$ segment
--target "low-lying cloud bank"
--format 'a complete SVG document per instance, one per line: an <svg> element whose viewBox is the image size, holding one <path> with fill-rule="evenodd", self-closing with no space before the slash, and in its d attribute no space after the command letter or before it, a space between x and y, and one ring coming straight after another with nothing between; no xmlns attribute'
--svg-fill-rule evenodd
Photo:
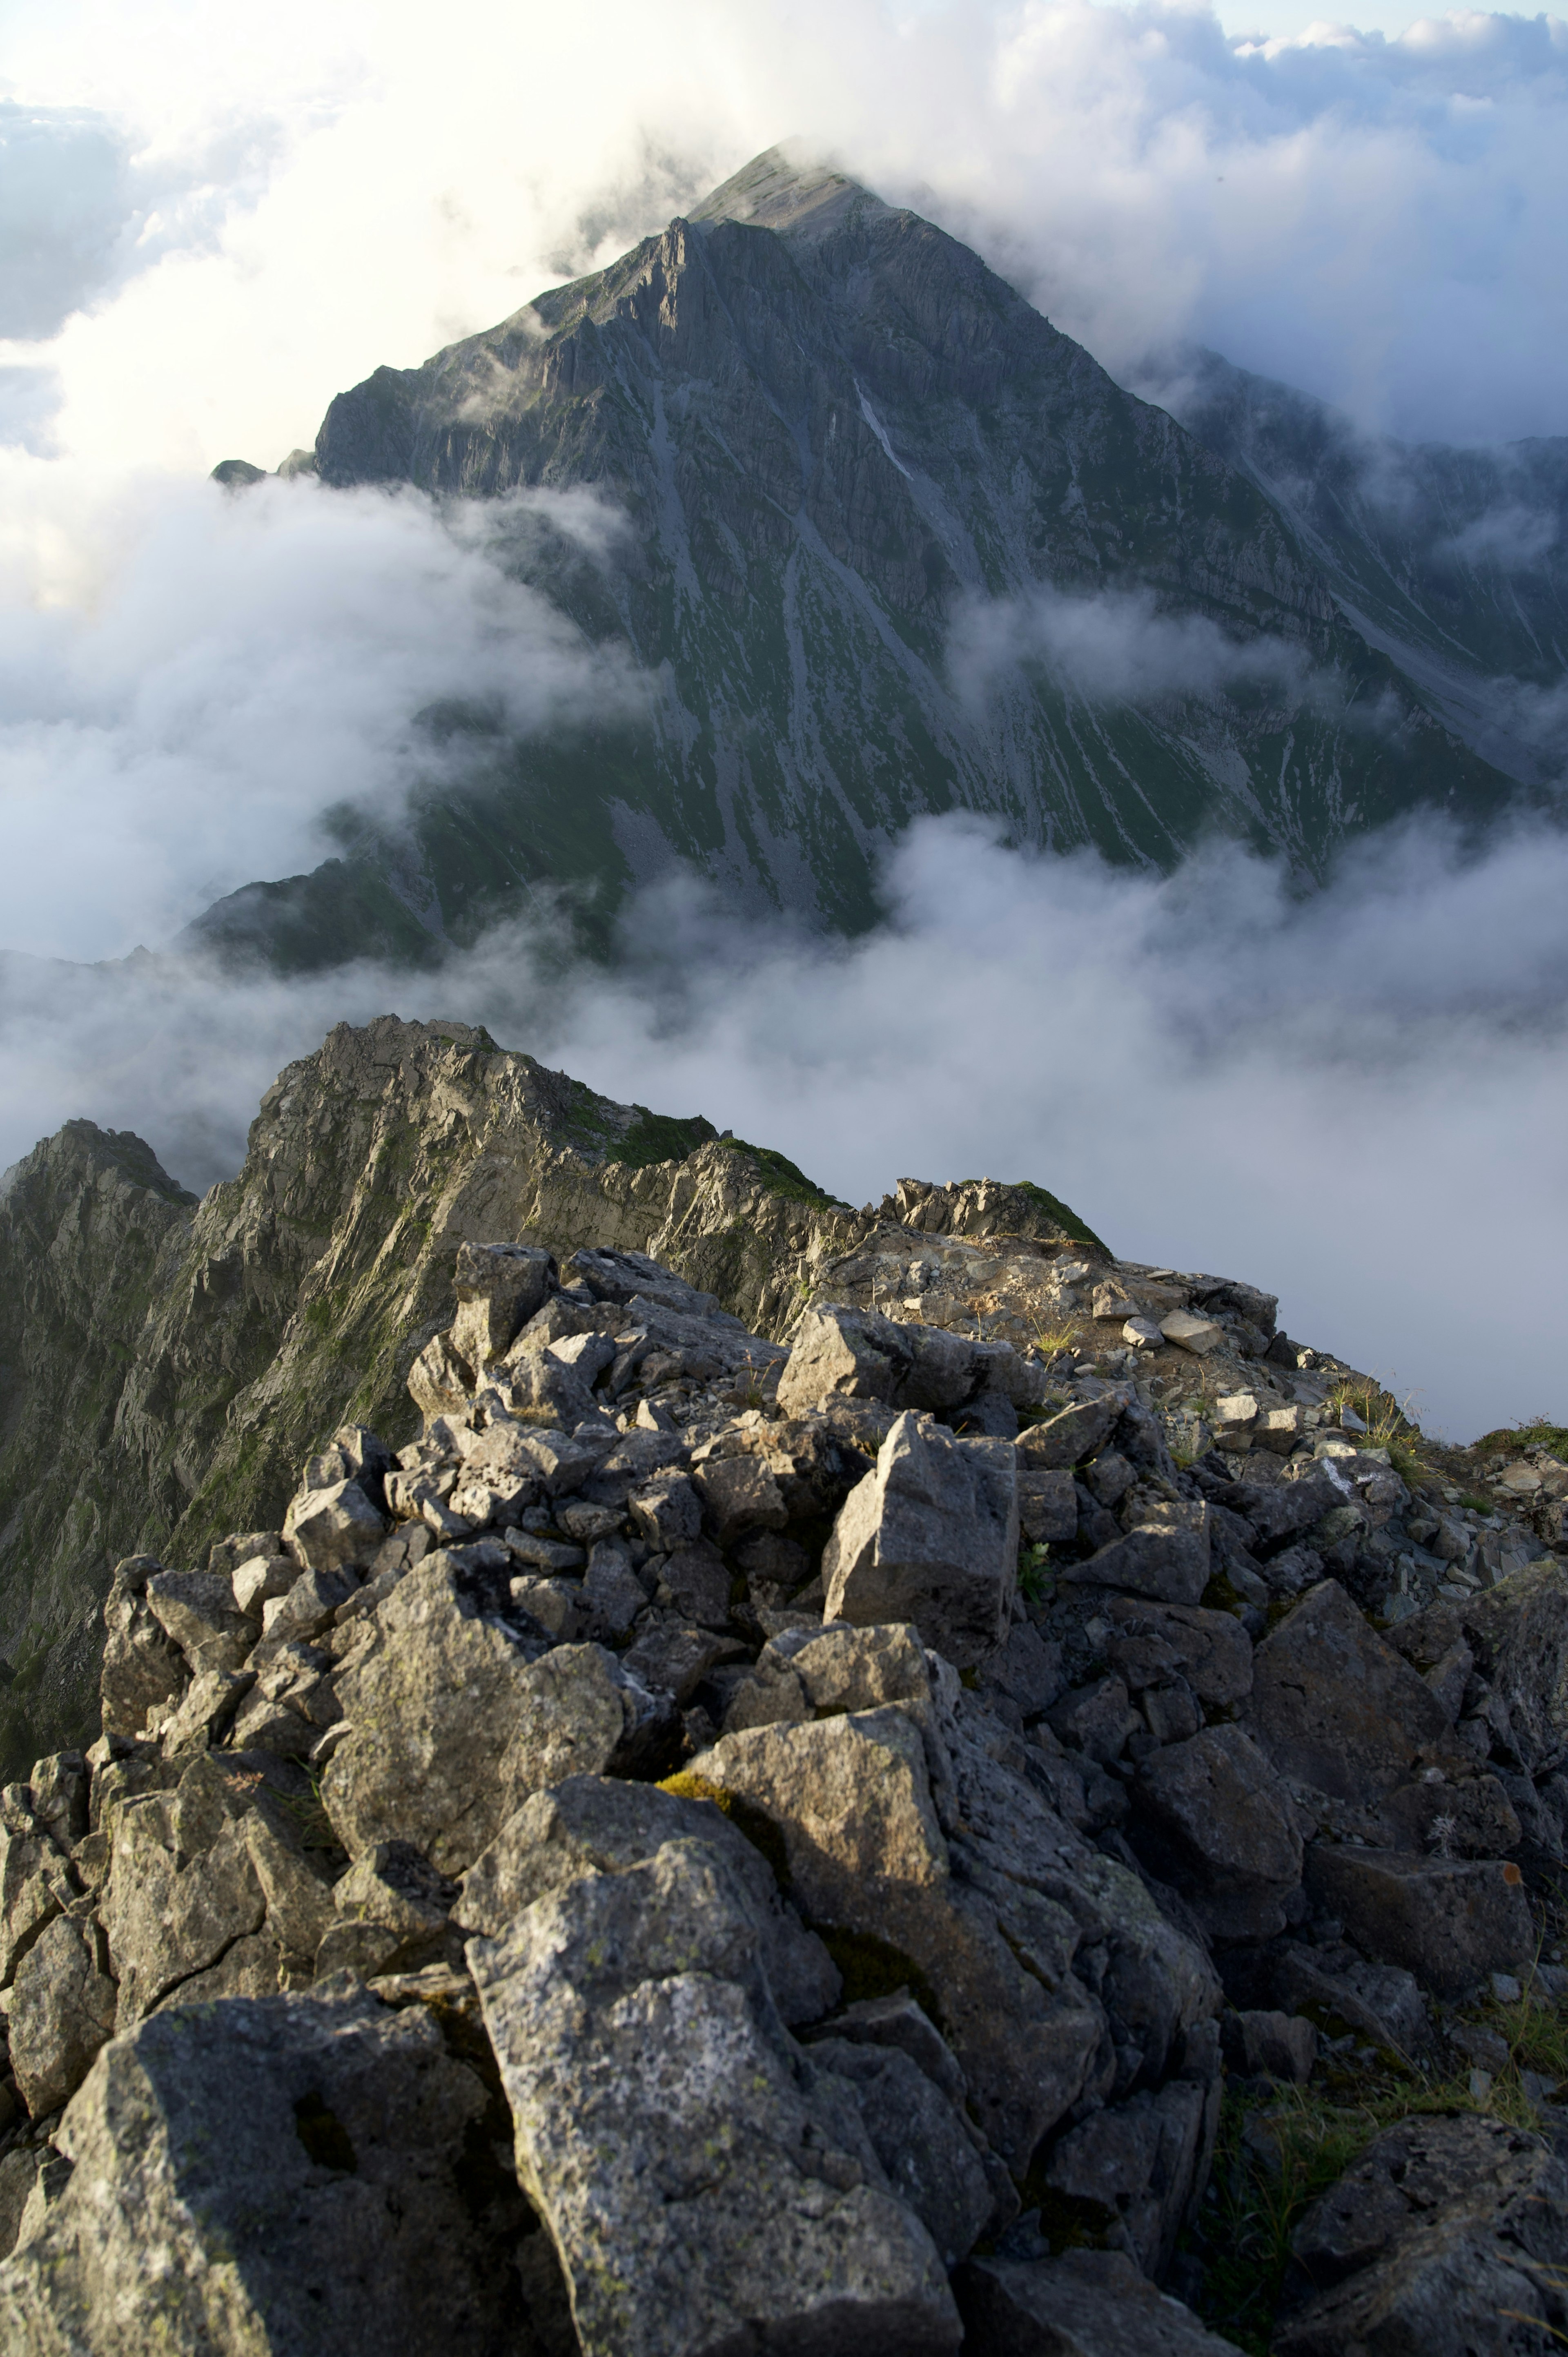
<svg viewBox="0 0 1568 2357"><path fill-rule="evenodd" d="M618 1097L714 1121L786 1152L841 1196L874 1200L899 1176L1035 1178L1064 1194L1123 1254L1238 1275L1279 1291L1286 1327L1412 1391L1427 1423L1459 1437L1545 1408L1562 1415L1568 1265L1561 1245L1568 1180L1568 842L1523 832L1467 867L1429 830L1358 846L1329 892L1294 901L1276 870L1226 849L1163 880L1009 852L972 821L917 824L888 860L888 923L848 945L734 922L690 879L646 894L629 911L618 971L559 964L560 939L542 925L505 930L435 976L359 969L304 984L234 984L158 959L97 970L12 958L0 975L0 1154L7 1162L74 1114L144 1134L183 1180L199 1189L238 1167L254 1103L285 1060L311 1050L333 1022L384 1012L460 1017Z"/></svg>

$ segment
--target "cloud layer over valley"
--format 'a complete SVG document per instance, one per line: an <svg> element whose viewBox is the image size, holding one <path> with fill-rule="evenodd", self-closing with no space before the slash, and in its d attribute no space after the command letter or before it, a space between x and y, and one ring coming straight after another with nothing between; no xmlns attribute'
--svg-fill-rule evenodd
<svg viewBox="0 0 1568 2357"><path fill-rule="evenodd" d="M633 906L618 973L557 962L562 940L544 923L500 932L435 975L355 969L314 982L238 984L160 963L94 971L10 961L0 1031L0 1155L9 1159L72 1114L143 1131L178 1177L198 1189L237 1167L256 1099L285 1061L311 1050L333 1022L384 1012L467 1018L620 1099L713 1121L785 1152L846 1200L875 1199L899 1176L1034 1178L1066 1196L1123 1254L1236 1275L1279 1291L1288 1329L1410 1390L1427 1421L1457 1436L1544 1408L1559 1414L1568 1278L1561 1241L1568 1155L1568 956L1561 927L1568 845L1521 833L1468 868L1429 834L1361 845L1330 893L1296 902L1273 871L1227 851L1165 882L1008 853L972 822L925 821L891 858L886 926L859 943L833 945L733 921L690 881L671 880Z"/></svg>

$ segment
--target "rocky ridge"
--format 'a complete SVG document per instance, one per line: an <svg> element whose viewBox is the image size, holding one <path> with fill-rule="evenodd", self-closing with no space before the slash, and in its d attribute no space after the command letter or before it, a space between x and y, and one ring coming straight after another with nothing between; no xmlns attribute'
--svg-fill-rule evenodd
<svg viewBox="0 0 1568 2357"><path fill-rule="evenodd" d="M280 1521L302 1456L347 1413L401 1443L417 1422L404 1385L411 1360L453 1315L452 1259L461 1242L529 1231L564 1253L586 1244L653 1252L770 1338L781 1339L825 1266L899 1214L896 1203L857 1211L833 1201L779 1155L722 1137L705 1119L675 1120L615 1103L460 1023L408 1024L389 1017L362 1028L338 1027L317 1053L286 1069L262 1104L242 1172L195 1203L139 1139L73 1122L7 1173L0 1200L0 1287L5 1338L0 1362L0 1772L20 1774L38 1752L87 1740L95 1704L101 1606L115 1559L148 1548L197 1556L221 1533ZM1088 1237L1071 1211L1045 1192L986 1184L940 1190L925 1216L934 1227Z"/></svg>
<svg viewBox="0 0 1568 2357"><path fill-rule="evenodd" d="M1515 1512L1485 1515L1365 1427L1365 1382L1279 1331L1275 1300L1250 1284L1122 1263L1081 1232L1004 1225L1028 1196L904 1183L880 1216L860 1216L781 1339L640 1247L508 1233L444 1240L446 1318L410 1336L408 1437L326 1420L276 1522L121 1561L103 1608L102 1733L0 1792L0 1986L8 2039L0 2155L0 2326L17 2352L1145 2352L1208 2357L1237 2345L1203 2323L1208 2188L1224 2093L1395 2063L1414 2083L1488 2048L1466 2011L1477 1991L1562 1998L1552 1885L1568 1838L1568 1469L1521 1456L1498 1478ZM1568 2318L1568 2123L1542 2087L1534 2127L1489 2115L1480 2106L1391 2126L1299 2221L1274 2336L1279 2357L1348 2357L1365 2349L1538 2351Z"/></svg>

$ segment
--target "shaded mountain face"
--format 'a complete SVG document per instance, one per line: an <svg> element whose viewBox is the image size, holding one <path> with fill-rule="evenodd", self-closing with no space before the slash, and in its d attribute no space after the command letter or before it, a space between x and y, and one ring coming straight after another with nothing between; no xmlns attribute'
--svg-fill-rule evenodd
<svg viewBox="0 0 1568 2357"><path fill-rule="evenodd" d="M384 891L431 931L469 939L543 881L574 886L606 921L628 888L683 859L715 879L732 906L786 909L847 931L874 920L878 850L918 814L965 809L996 815L1016 842L1169 867L1208 830L1230 832L1316 873L1347 834L1423 802L1480 817L1508 789L1431 716L1382 653L1339 615L1326 576L1248 475L1112 381L963 245L833 173L792 170L774 151L607 270L550 294L414 370L383 369L330 405L315 458L327 485L413 484L436 497L499 500L522 490L593 492L622 522L595 546L519 510L510 563L567 611L592 641L623 648L647 689L635 717L518 747L476 711L429 716L446 745L467 738L467 784L430 793L397 834L349 829L341 876L284 889L284 962L311 963L310 892L340 897L355 940L408 954ZM273 914L251 891L196 929L242 952L265 949Z"/></svg>
<svg viewBox="0 0 1568 2357"><path fill-rule="evenodd" d="M1206 447L1247 475L1286 522L1331 584L1338 608L1369 643L1383 650L1452 729L1492 765L1527 784L1558 781L1568 769L1568 437L1538 438L1487 449L1408 445L1362 433L1329 405L1200 350L1184 359L1177 414Z"/></svg>

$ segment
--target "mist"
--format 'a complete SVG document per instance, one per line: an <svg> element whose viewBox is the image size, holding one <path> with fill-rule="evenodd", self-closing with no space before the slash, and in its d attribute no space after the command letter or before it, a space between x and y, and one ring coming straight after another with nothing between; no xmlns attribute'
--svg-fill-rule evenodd
<svg viewBox="0 0 1568 2357"><path fill-rule="evenodd" d="M545 918L499 931L435 974L390 974L364 965L311 982L240 984L166 960L86 971L12 959L0 980L0 1155L9 1161L70 1114L139 1131L182 1181L199 1189L238 1168L258 1097L285 1062L314 1049L333 1023L382 1013L464 1018L622 1101L691 1114L784 1151L830 1190L854 1203L878 1200L898 1177L1032 1178L1063 1195L1122 1255L1246 1278L1279 1294L1286 1329L1391 1383L1429 1428L1460 1438L1543 1409L1563 1417L1563 1333L1568 1329L1568 945L1561 926L1568 849L1559 835L1521 831L1468 866L1429 828L1359 844L1326 893L1298 899L1280 869L1226 848L1165 879L1015 853L972 821L922 820L888 855L886 925L854 944L730 920L696 878L674 877L631 903L616 971L561 962L562 936Z"/></svg>

